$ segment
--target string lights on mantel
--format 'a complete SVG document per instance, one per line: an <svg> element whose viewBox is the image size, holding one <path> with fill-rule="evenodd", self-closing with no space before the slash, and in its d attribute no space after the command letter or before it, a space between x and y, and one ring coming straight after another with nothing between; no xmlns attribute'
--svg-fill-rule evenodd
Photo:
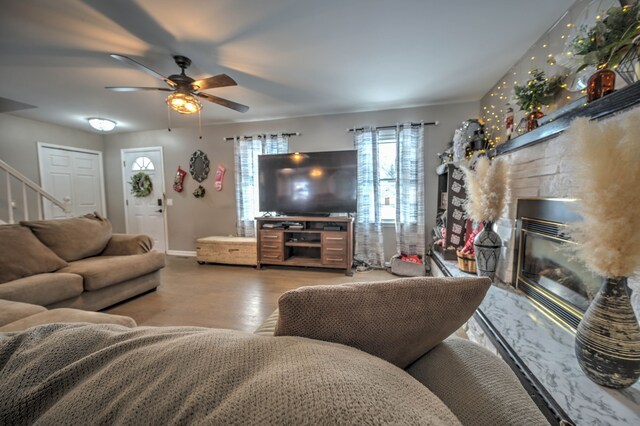
<svg viewBox="0 0 640 426"><path fill-rule="evenodd" d="M504 141L505 117L509 108L514 108L513 89L514 85L524 85L529 80L532 69L544 69L550 76L558 75L563 77L568 81L571 72L559 65L565 62L559 60L558 55L565 55L571 59L572 53L569 49L561 53L552 51L551 36L563 46L571 38L571 32L577 26L585 24L580 22L575 23L571 17L571 9L565 18L570 22L560 22L539 39L529 52L538 51L534 53L526 53L517 65L506 73L502 80L497 83L484 99L481 114L481 122L484 124L490 147L494 147ZM566 103L573 101L587 92L583 88L578 95L569 93L558 97L559 101ZM528 61L528 73L520 72L515 67L523 68ZM602 20L604 14L597 14L596 21ZM565 83L562 88L565 89L569 86ZM516 127L520 120L514 120ZM518 136L517 132L512 137Z"/></svg>

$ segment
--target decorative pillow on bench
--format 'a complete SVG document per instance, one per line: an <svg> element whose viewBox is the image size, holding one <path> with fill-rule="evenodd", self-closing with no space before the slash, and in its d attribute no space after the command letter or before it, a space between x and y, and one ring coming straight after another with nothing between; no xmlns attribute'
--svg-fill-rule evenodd
<svg viewBox="0 0 640 426"><path fill-rule="evenodd" d="M86 215L81 217L57 220L21 221L21 225L29 227L38 238L42 242L60 257L69 262L100 254L104 250L112 235L112 226L109 220L95 213Z"/></svg>
<svg viewBox="0 0 640 426"><path fill-rule="evenodd" d="M29 228L24 227L17 225L1 225L0 230L0 273L0 283L12 281L17 279L42 273L52 272L68 265L68 264L40 241L36 237Z"/></svg>
<svg viewBox="0 0 640 426"><path fill-rule="evenodd" d="M490 280L486 278L442 278L422 277L375 282L305 287L284 293L279 300L279 316L275 331L275 336L297 336L343 344L354 347L386 360L403 369L430 350L456 330L472 315L481 302L490 286Z"/></svg>

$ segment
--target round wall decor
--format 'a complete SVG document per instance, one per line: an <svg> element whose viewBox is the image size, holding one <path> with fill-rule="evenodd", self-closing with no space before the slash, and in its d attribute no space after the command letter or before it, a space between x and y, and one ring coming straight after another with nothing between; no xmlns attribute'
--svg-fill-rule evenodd
<svg viewBox="0 0 640 426"><path fill-rule="evenodd" d="M138 198L142 198L150 195L153 189L153 185L149 175L143 172L140 172L132 176L130 184L131 184L131 194Z"/></svg>

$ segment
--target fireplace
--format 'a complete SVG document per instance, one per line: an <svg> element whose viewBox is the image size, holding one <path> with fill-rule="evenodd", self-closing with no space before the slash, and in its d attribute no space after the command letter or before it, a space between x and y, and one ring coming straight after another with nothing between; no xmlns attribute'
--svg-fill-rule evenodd
<svg viewBox="0 0 640 426"><path fill-rule="evenodd" d="M539 306L564 324L575 330L583 315L602 283L602 278L589 271L585 266L570 255L570 250L562 246L574 244L566 234L567 223L578 220L579 216L569 207L574 200L564 199L519 199L517 203L516 243L514 259L514 285L523 292Z"/></svg>

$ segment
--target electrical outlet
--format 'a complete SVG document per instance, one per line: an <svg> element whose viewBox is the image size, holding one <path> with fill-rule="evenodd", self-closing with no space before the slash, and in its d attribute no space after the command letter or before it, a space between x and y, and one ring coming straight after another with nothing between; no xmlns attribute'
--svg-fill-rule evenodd
<svg viewBox="0 0 640 426"><path fill-rule="evenodd" d="M16 210L17 206L15 201L11 201L11 206L14 210L15 208Z"/></svg>
<svg viewBox="0 0 640 426"><path fill-rule="evenodd" d="M167 198L166 201L166 206L173 206L173 199L169 198Z"/></svg>

